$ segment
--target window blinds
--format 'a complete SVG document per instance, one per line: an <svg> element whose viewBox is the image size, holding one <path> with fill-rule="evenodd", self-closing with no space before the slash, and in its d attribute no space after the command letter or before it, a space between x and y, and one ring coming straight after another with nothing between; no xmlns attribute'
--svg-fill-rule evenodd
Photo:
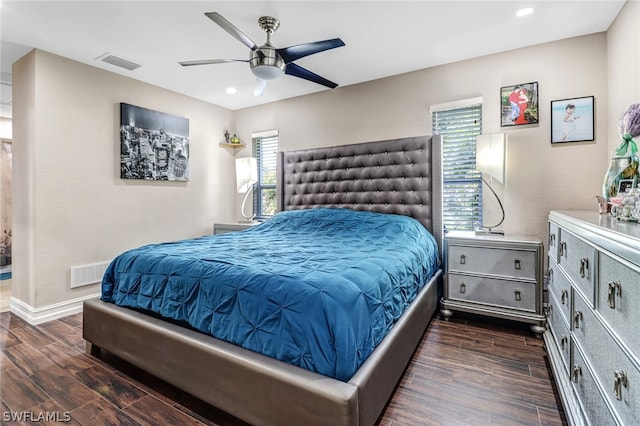
<svg viewBox="0 0 640 426"><path fill-rule="evenodd" d="M433 134L441 134L443 143L443 223L445 231L454 230L473 230L482 220L482 187L481 174L475 169L476 147L476 136L482 133L482 113L481 103L467 106L432 112Z"/></svg>
<svg viewBox="0 0 640 426"><path fill-rule="evenodd" d="M258 181L255 186L254 197L254 212L256 220L266 220L275 214L277 209L276 188L276 175L278 144L278 134L272 132L265 136L258 136L253 138L253 152L257 160L258 172Z"/></svg>

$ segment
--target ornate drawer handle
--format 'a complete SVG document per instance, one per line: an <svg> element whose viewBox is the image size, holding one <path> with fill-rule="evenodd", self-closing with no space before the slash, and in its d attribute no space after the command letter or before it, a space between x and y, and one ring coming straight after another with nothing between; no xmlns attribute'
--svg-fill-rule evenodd
<svg viewBox="0 0 640 426"><path fill-rule="evenodd" d="M571 376L571 380L575 383L577 383L579 378L582 374L581 367L576 365L574 365L573 371Z"/></svg>
<svg viewBox="0 0 640 426"><path fill-rule="evenodd" d="M611 309L615 309L615 303L616 295L621 298L621 284L619 280L615 280L617 281L612 281L608 282L608 304Z"/></svg>
<svg viewBox="0 0 640 426"><path fill-rule="evenodd" d="M563 289L561 295L561 302L564 306L565 303L568 299L568 291L565 289Z"/></svg>
<svg viewBox="0 0 640 426"><path fill-rule="evenodd" d="M517 289L515 289L514 292L515 296L515 300L517 301L521 301L522 300L521 295L521 290Z"/></svg>
<svg viewBox="0 0 640 426"><path fill-rule="evenodd" d="M567 345L568 339L565 335L561 336L560 343L561 349L564 350L566 345Z"/></svg>
<svg viewBox="0 0 640 426"><path fill-rule="evenodd" d="M554 274L553 269L548 269L547 275L549 282L553 283L553 278Z"/></svg>
<svg viewBox="0 0 640 426"><path fill-rule="evenodd" d="M463 282L461 282L459 286L459 292L462 293L466 293L466 284Z"/></svg>
<svg viewBox="0 0 640 426"><path fill-rule="evenodd" d="M559 252L560 256L566 256L566 241L565 243L564 241L560 243L559 250L560 248Z"/></svg>
<svg viewBox="0 0 640 426"><path fill-rule="evenodd" d="M549 234L549 246L554 246L555 244L555 234Z"/></svg>
<svg viewBox="0 0 640 426"><path fill-rule="evenodd" d="M581 258L580 261L580 274L581 278L585 278L586 274L586 272L589 268L588 264L589 266L588 258Z"/></svg>
<svg viewBox="0 0 640 426"><path fill-rule="evenodd" d="M614 395L617 400L622 400L622 385L626 388L628 387L628 379L626 374L623 370L619 370L614 372Z"/></svg>
<svg viewBox="0 0 640 426"><path fill-rule="evenodd" d="M519 258L515 258L514 261L514 268L517 270L521 270L521 260Z"/></svg>
<svg viewBox="0 0 640 426"><path fill-rule="evenodd" d="M462 265L466 264L466 255L462 254L461 256L460 254L460 264Z"/></svg>
<svg viewBox="0 0 640 426"><path fill-rule="evenodd" d="M583 319L583 315L582 312L578 311L576 311L574 315L574 326L576 329L580 328L580 323Z"/></svg>

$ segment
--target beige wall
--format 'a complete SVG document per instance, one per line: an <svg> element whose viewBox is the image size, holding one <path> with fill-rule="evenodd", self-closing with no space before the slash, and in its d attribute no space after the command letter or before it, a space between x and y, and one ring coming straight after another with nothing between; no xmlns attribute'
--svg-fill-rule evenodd
<svg viewBox="0 0 640 426"><path fill-rule="evenodd" d="M252 132L278 129L283 150L376 140L431 133L430 106L473 97L483 97L484 133L504 131L509 135L507 185L497 187L507 209L506 231L533 234L545 240L547 212L553 209L593 209L610 154L618 143L614 120L630 103L639 102L639 3L628 1L608 33L580 37L474 59L234 112L43 52L34 51L14 65L14 169L14 253L13 296L35 308L97 293L98 286L69 290L69 267L108 260L121 251L145 243L194 236L210 232L212 222L239 219L240 198L233 190L234 169L233 152L217 147L225 128L236 128L241 139L249 142ZM191 135L191 181L187 183L154 183L119 180L118 105L121 101L189 118ZM592 95L596 98L596 142L550 145L550 100ZM540 125L501 129L499 125L499 86L532 81L540 83ZM250 148L237 152L238 156L250 155Z"/></svg>
<svg viewBox="0 0 640 426"><path fill-rule="evenodd" d="M69 267L111 260L119 252L142 244L210 234L214 221L233 219L234 179L233 154L219 147L225 128L232 128L233 112L159 88L41 51L35 50L14 64L14 222L13 296L33 309L93 294L100 290L96 285L71 290L69 286ZM124 102L188 118L190 127L190 181L181 183L128 181L119 179L119 102Z"/></svg>
<svg viewBox="0 0 640 426"><path fill-rule="evenodd" d="M476 97L483 97L483 133L508 132L507 186L497 188L503 199L507 215L504 225L504 231L531 234L546 240L546 219L551 209L594 209L596 205L594 196L598 194L607 163L607 94L606 35L602 33L525 48L418 71L406 74L237 111L235 118L240 137L246 140L254 130L279 129L282 148L286 150L393 138L432 133L429 106ZM550 144L550 101L559 99L595 95L596 105L596 141L590 143ZM503 86L534 81L539 83L540 124L527 126L500 128L499 88ZM495 220L489 211L487 222Z"/></svg>
<svg viewBox="0 0 640 426"><path fill-rule="evenodd" d="M609 100L608 153L609 157L615 156L615 148L619 145L621 140L617 130L617 123L621 115L631 104L640 103L640 0L628 0L623 8L607 32L607 56Z"/></svg>

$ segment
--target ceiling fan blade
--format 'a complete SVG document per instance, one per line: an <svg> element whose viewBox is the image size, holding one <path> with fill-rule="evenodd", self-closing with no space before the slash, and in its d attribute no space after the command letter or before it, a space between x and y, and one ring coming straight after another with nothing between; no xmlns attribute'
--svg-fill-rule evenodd
<svg viewBox="0 0 640 426"><path fill-rule="evenodd" d="M281 56L285 62L287 64L306 56L335 48L345 46L345 43L339 38L336 38L327 40L308 43L277 49L276 50Z"/></svg>
<svg viewBox="0 0 640 426"><path fill-rule="evenodd" d="M264 93L266 89L268 83L267 80L262 80L264 79L257 78L256 80L256 84L254 88L254 96L262 96Z"/></svg>
<svg viewBox="0 0 640 426"><path fill-rule="evenodd" d="M287 64L285 74L293 76L308 80L315 83L328 87L332 89L339 85L318 75L294 63Z"/></svg>
<svg viewBox="0 0 640 426"><path fill-rule="evenodd" d="M180 65L185 66L205 65L222 63L235 62L249 62L249 60L233 59L213 59L209 60L203 60L185 61L179 62Z"/></svg>
<svg viewBox="0 0 640 426"><path fill-rule="evenodd" d="M220 14L216 12L209 12L204 14L235 38L244 44L248 47L253 51L257 50L258 46L246 35Z"/></svg>

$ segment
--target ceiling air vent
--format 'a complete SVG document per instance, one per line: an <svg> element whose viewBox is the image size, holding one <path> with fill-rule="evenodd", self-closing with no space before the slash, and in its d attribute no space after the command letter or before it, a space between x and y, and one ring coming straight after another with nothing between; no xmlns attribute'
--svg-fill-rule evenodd
<svg viewBox="0 0 640 426"><path fill-rule="evenodd" d="M114 55L109 53L106 53L96 58L102 61L131 71L136 69L140 67L141 65L131 61Z"/></svg>

